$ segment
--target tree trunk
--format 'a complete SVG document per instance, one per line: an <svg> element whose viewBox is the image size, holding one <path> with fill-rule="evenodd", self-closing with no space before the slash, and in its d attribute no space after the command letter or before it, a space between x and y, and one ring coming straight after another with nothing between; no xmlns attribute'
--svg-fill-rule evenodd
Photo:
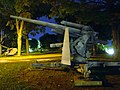
<svg viewBox="0 0 120 90"><path fill-rule="evenodd" d="M96 45L93 45L93 56L96 56Z"/></svg>
<svg viewBox="0 0 120 90"><path fill-rule="evenodd" d="M16 27L18 36L17 40L18 48L18 56L22 55L21 54L21 51L22 39L21 40L22 36L22 33L23 29L24 21L21 21L21 23L16 19ZM19 24L19 22L20 23L20 27Z"/></svg>
<svg viewBox="0 0 120 90"><path fill-rule="evenodd" d="M1 29L1 33L0 44L0 55L2 55L2 42L3 36L2 35L2 31Z"/></svg>
<svg viewBox="0 0 120 90"><path fill-rule="evenodd" d="M26 55L29 55L29 41L27 36L26 41Z"/></svg>
<svg viewBox="0 0 120 90"><path fill-rule="evenodd" d="M2 54L2 45L0 43L0 57Z"/></svg>
<svg viewBox="0 0 120 90"><path fill-rule="evenodd" d="M18 56L22 55L21 54L21 43L22 41L21 36L22 38L21 34L18 34L17 45L18 43Z"/></svg>
<svg viewBox="0 0 120 90"><path fill-rule="evenodd" d="M114 58L116 60L120 60L120 24L116 23L118 24L114 23L116 24L113 24L112 29L112 33L113 41L114 53L115 51Z"/></svg>

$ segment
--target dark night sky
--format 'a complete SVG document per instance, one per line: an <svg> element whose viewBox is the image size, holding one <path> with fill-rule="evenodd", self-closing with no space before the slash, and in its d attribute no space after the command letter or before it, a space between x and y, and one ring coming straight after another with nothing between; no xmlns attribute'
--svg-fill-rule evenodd
<svg viewBox="0 0 120 90"><path fill-rule="evenodd" d="M51 23L56 23L54 19L55 18L48 19L48 18L44 16L39 19L42 21L43 21ZM37 36L33 36L29 34L29 36L28 34L29 38L34 38L38 40L42 35L45 35L42 33L38 34L35 35ZM51 32L51 28L46 27L46 29L45 33L54 34L56 33Z"/></svg>

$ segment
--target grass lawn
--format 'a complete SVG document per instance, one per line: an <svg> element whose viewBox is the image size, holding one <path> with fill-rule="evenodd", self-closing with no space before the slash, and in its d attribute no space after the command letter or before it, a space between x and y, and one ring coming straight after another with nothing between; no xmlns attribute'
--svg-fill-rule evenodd
<svg viewBox="0 0 120 90"><path fill-rule="evenodd" d="M34 62L16 62L14 63L0 63L0 90L119 90L120 88L120 75L106 76L106 77L111 84L112 82L112 85L108 87L102 87L104 86L98 87L75 87L74 84L74 75L78 74L72 69L68 72L63 71L59 70L55 70L39 69L34 69L31 64Z"/></svg>
<svg viewBox="0 0 120 90"><path fill-rule="evenodd" d="M74 84L74 77L77 73L78 74L74 69L70 69L70 71L68 72L63 71L59 70L53 70L55 69L50 70L46 69L34 69L32 66L32 65L34 62L35 61L34 58L46 58L47 55L47 58L51 58L56 56L57 59L60 59L61 55L62 54L49 54L37 55L31 54L33 55L25 56L23 55L21 58L17 56L15 56L1 57L0 60L4 59L9 60L7 59L12 59L16 60L24 58L24 59L28 58L32 58L33 60L32 62L32 60L28 62L18 62L4 63L0 63L0 90L120 90L120 75L112 75L105 76L112 85L108 87L100 86L102 87L75 87ZM39 62L42 63L47 63L45 62Z"/></svg>
<svg viewBox="0 0 120 90"><path fill-rule="evenodd" d="M0 90L28 90L31 88L29 87L24 83L23 83L19 77L21 73L22 73L27 70L29 70L30 66L30 63L26 62L27 63L0 63Z"/></svg>

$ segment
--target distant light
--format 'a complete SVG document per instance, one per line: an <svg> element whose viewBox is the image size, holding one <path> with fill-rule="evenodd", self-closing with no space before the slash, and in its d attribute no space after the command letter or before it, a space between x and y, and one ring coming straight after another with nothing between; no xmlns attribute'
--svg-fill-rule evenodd
<svg viewBox="0 0 120 90"><path fill-rule="evenodd" d="M109 55L113 55L114 53L114 49L112 48L105 48L105 50Z"/></svg>
<svg viewBox="0 0 120 90"><path fill-rule="evenodd" d="M96 43L99 45L100 45L100 43Z"/></svg>
<svg viewBox="0 0 120 90"><path fill-rule="evenodd" d="M32 38L29 38L29 40L32 40Z"/></svg>
<svg viewBox="0 0 120 90"><path fill-rule="evenodd" d="M33 52L33 50L31 49L29 49L29 52Z"/></svg>
<svg viewBox="0 0 120 90"><path fill-rule="evenodd" d="M39 40L37 40L38 42L38 44L37 48L41 48L41 44Z"/></svg>
<svg viewBox="0 0 120 90"><path fill-rule="evenodd" d="M30 47L29 45L29 52L33 52L33 51Z"/></svg>

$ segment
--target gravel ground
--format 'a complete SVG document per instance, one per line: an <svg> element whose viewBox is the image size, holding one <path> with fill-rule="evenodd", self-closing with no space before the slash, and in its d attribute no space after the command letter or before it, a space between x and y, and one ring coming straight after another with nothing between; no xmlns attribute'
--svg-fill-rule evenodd
<svg viewBox="0 0 120 90"><path fill-rule="evenodd" d="M30 62L20 62L18 63L0 63L0 90L97 90L119 90L120 88L120 75L110 75L106 76L106 79L112 84L109 86L91 87L75 87L74 84L74 76L78 74L72 69L69 70L71 71L66 71L59 69L54 69L50 70L46 69L36 69L31 66L32 63Z"/></svg>

